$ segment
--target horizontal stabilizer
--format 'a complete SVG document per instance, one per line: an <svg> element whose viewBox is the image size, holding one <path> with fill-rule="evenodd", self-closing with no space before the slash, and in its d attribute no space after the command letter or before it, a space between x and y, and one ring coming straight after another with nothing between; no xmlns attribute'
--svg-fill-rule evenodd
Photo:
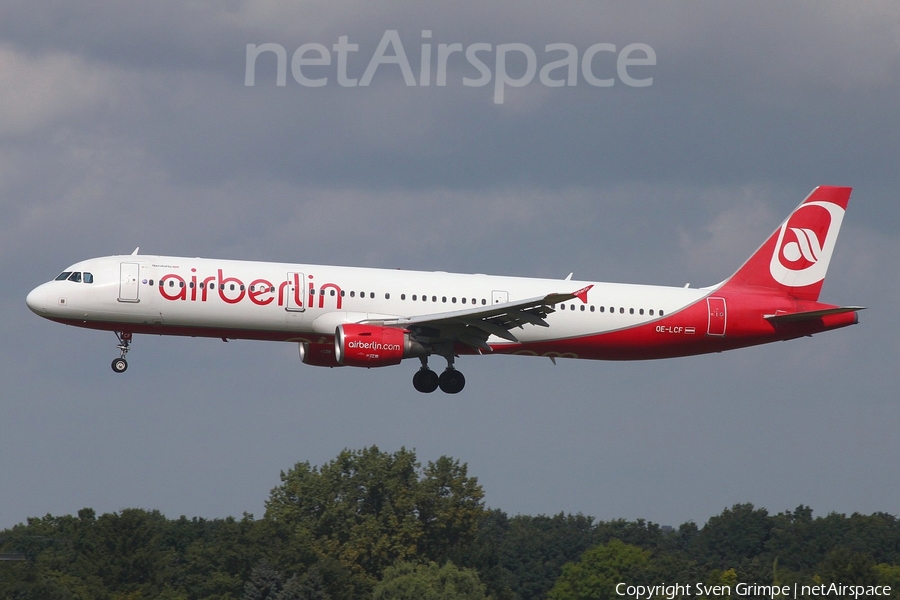
<svg viewBox="0 0 900 600"><path fill-rule="evenodd" d="M779 313L771 315L764 315L764 318L773 323L773 324L799 322L817 319L829 315L855 312L866 309L865 307L857 306L849 306L847 307L837 307L828 309L791 313Z"/></svg>

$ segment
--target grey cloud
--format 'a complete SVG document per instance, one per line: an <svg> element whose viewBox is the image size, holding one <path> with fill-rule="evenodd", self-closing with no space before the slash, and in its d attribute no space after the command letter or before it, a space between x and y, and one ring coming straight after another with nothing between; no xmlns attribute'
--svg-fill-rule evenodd
<svg viewBox="0 0 900 600"><path fill-rule="evenodd" d="M279 472L297 460L327 461L345 446L415 447L426 461L445 453L467 462L488 490L488 503L512 512L582 511L602 518L643 517L671 524L708 517L735 502L751 501L775 511L807 503L819 511L897 511L897 396L898 324L889 301L898 295L897 186L897 19L892 3L723 4L718 2L638 3L342 3L253 2L129 5L12 2L0 27L0 219L0 330L5 416L0 422L0 527L34 515L142 505L174 516L258 513ZM300 365L293 345L146 337L136 342L128 375L133 392L126 394L107 366L115 351L112 335L62 327L33 317L23 305L26 292L77 259L133 250L171 254L497 273L652 283L710 285L729 275L814 185L824 182L856 187L822 298L869 306L857 328L742 352L665 362L624 364L487 357L462 361L471 388L451 403L418 395L409 386L412 364L380 371L318 370ZM368 88L277 86L262 65L256 87L244 87L245 44L275 42L292 51L309 40L329 45L345 34L362 47L351 74L357 77L386 29L399 30L415 69L422 29L432 29L434 43L527 43L540 52L546 43L648 43L659 56L650 88L546 88L538 83L507 90L504 106L492 104L492 89L461 86L466 64L456 64L448 87L406 88L397 68L384 68Z"/></svg>

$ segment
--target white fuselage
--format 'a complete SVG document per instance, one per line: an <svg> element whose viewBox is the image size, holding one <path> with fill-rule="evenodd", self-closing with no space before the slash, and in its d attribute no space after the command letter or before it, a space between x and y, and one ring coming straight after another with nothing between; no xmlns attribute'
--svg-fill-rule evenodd
<svg viewBox="0 0 900 600"><path fill-rule="evenodd" d="M641 285L430 272L156 256L134 256L125 255L86 260L67 267L66 272L91 272L94 282L52 281L37 287L29 296L29 306L44 306L43 316L87 327L118 330L137 325L142 333L154 327L170 334L293 341L316 341L334 335L336 325L390 317L396 318L464 310L593 285L588 302L570 301L546 318L549 327L528 326L516 330L516 337L524 343L577 337L628 328L660 319L703 298L710 290ZM509 342L492 336L488 344L499 346Z"/></svg>

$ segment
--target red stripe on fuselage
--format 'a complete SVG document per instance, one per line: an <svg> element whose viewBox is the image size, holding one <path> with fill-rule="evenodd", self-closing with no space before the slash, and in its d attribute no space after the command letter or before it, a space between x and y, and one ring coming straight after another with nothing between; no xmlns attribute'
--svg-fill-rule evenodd
<svg viewBox="0 0 900 600"><path fill-rule="evenodd" d="M706 297L680 311L656 320L619 330L567 339L518 344L498 344L492 347L496 353L567 357L602 360L639 360L660 359L711 353L796 338L851 325L857 322L857 313L834 314L806 321L774 325L763 317L778 312L791 313L836 308L832 305L767 295L742 294L725 297L728 313L727 331L725 335L708 335L709 311Z"/></svg>
<svg viewBox="0 0 900 600"><path fill-rule="evenodd" d="M765 319L766 315L812 311L833 308L837 306L771 295L738 294L723 296L727 307L727 328L725 336L708 335L709 307L705 297L685 308L662 318L618 330L563 339L554 339L538 342L494 344L491 348L497 353L554 356L602 360L636 360L670 358L716 352L800 337L855 324L858 316L853 312L828 315L810 320L776 325ZM162 324L132 324L59 318L50 318L56 322L79 327L109 331L125 331L138 334L240 339L267 341L328 341L334 337L307 332L210 327L177 326ZM457 354L477 354L479 350L456 343Z"/></svg>

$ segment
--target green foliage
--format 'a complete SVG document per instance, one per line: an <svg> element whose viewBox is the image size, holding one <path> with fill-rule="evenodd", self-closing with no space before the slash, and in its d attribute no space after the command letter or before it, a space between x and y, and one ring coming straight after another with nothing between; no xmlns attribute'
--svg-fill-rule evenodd
<svg viewBox="0 0 900 600"><path fill-rule="evenodd" d="M311 540L317 556L332 556L357 575L376 581L385 569L394 563L418 559L442 560L457 547L469 543L477 534L477 526L484 510L482 504L483 492L476 479L468 477L466 466L444 457L422 469L413 452L403 449L390 455L373 447L357 451L344 450L335 460L317 468L304 461L282 475L282 485L273 490L266 506L266 519L297 535Z"/></svg>
<svg viewBox="0 0 900 600"><path fill-rule="evenodd" d="M386 569L383 580L375 586L373 598L377 600L486 600L485 587L480 581L476 572L470 569L459 569L451 561L441 566L432 561L426 565L403 562Z"/></svg>
<svg viewBox="0 0 900 600"><path fill-rule="evenodd" d="M599 545L585 552L580 561L567 564L563 567L561 575L547 597L551 600L606 600L620 597L615 592L616 585L622 582L631 583L651 583L651 564L650 553L636 546L626 544L618 540L612 540L606 544Z"/></svg>
<svg viewBox="0 0 900 600"><path fill-rule="evenodd" d="M170 600L193 598L238 598L251 566L257 559L258 548L250 534L255 522L248 515L241 522L231 518L213 521L183 518L171 522L157 511L129 509L96 517L93 510L83 509L77 518L70 516L33 519L2 534L4 541L0 553L8 548L24 552L29 559L25 564L0 565L12 578L0 578L0 598L68 598L91 600L130 598L162 598Z"/></svg>
<svg viewBox="0 0 900 600"><path fill-rule="evenodd" d="M480 525L478 538L470 545L465 555L454 557L454 561L461 565L477 569L491 594L499 600L518 598L525 600L543 599L554 583L565 563L574 561L586 550L596 543L593 519L584 515L526 516L507 517L502 511L496 510L485 514Z"/></svg>
<svg viewBox="0 0 900 600"><path fill-rule="evenodd" d="M515 516L482 507L483 491L465 465L445 456L423 467L409 450L387 453L374 448L345 452L318 468L302 462L282 476L282 484L271 491L265 518L168 519L156 511L130 509L101 515L84 508L75 516L45 516L0 532L0 554L24 555L24 562L0 562L0 600L361 600L406 598L520 600L607 598L618 581L644 584L705 581L708 585L732 585L736 582L792 584L842 583L891 585L895 595L900 588L900 522L890 514L830 514L816 519L808 506L774 515L741 503L712 518L702 528L688 522L673 530L642 520L597 522L585 515Z"/></svg>
<svg viewBox="0 0 900 600"><path fill-rule="evenodd" d="M694 540L694 551L703 561L727 567L759 557L765 550L774 525L765 509L755 509L752 504L737 504L730 509L726 509L721 515L710 518L707 524L698 534Z"/></svg>

